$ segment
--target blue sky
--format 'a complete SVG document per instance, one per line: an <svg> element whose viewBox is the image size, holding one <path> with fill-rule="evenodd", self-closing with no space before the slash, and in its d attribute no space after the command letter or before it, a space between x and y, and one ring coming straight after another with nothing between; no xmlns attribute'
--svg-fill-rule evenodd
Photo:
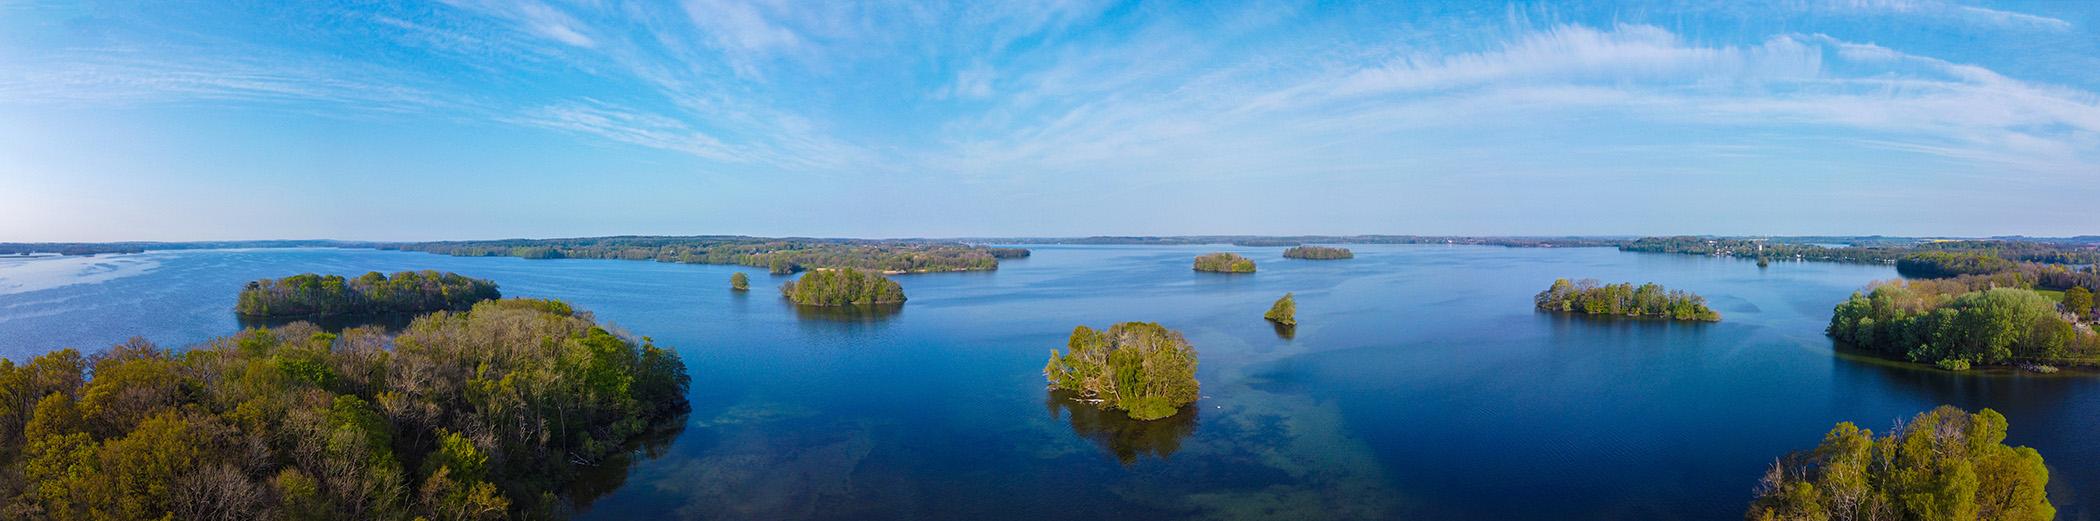
<svg viewBox="0 0 2100 521"><path fill-rule="evenodd" d="M0 0L0 242L310 238L400 240L648 234L900 237L1228 234L1715 234L2100 235L2100 3L2082 1L1818 0L1503 2L884 2L529 0L378 3Z"/></svg>

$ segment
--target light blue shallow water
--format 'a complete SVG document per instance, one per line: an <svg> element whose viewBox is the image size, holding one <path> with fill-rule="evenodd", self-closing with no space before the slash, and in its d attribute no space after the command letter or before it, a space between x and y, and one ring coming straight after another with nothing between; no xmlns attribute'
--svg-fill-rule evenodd
<svg viewBox="0 0 2100 521"><path fill-rule="evenodd" d="M294 274L438 269L497 280L506 295L564 298L610 322L680 349L694 378L692 420L664 455L592 485L616 489L584 512L593 519L1070 519L1137 518L1737 519L1763 466L1789 450L1810 448L1838 420L1876 429L1938 404L1997 408L2012 421L2011 443L2037 447L2051 464L2060 519L2085 519L2100 476L2100 381L2086 376L1959 375L1834 354L1821 331L1831 307L1861 285L1896 274L1888 267L1782 262L1761 270L1749 261L1583 249L1356 245L1353 261L1282 260L1279 248L1047 246L994 272L898 276L912 300L895 312L846 316L800 313L767 287L785 280L752 268L623 261L465 258L369 250L226 250L60 259L0 259L0 355L17 359L64 347L94 349L137 335L174 347L238 330L231 308L243 281ZM1204 397L1190 413L1162 423L1136 424L1057 401L1044 392L1040 368L1076 325L1100 327L1127 320L1155 321L1182 330L1200 351ZM1529 298L1557 277L1657 283L1706 295L1726 317L1716 325L1591 319L1533 312ZM1220 250L1239 252L1262 264L1256 275L1198 274L1188 268L1193 255ZM1259 316L1286 291L1297 294L1301 326L1286 340ZM735 270L753 275L755 290L743 295L725 289Z"/></svg>

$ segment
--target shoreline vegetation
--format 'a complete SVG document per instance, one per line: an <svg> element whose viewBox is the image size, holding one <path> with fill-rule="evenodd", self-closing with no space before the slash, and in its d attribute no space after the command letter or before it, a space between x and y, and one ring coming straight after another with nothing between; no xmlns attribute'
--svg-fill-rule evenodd
<svg viewBox="0 0 2100 521"><path fill-rule="evenodd" d="M1587 314L1653 317L1690 321L1720 321L1720 314L1708 308L1703 297L1683 290L1668 290L1657 284L1647 283L1637 287L1629 283L1603 285L1597 279L1583 279L1571 282L1564 278L1555 281L1548 289L1537 294L1534 299L1537 308L1541 310Z"/></svg>
<svg viewBox="0 0 2100 521"><path fill-rule="evenodd" d="M1264 314L1264 318L1277 324L1289 327L1297 324L1295 317L1295 299L1293 293L1288 293L1273 303L1271 308Z"/></svg>
<svg viewBox="0 0 2100 521"><path fill-rule="evenodd" d="M685 424L689 378L677 352L599 326L590 314L553 299L485 300L466 311L425 314L398 336L372 326L330 335L305 322L275 329L251 329L175 353L139 338L87 356L68 348L20 364L0 359L0 456L10 477L0 480L0 511L7 519L538 519L557 518L610 492L568 488L582 475L633 464L636 443L657 455Z"/></svg>
<svg viewBox="0 0 2100 521"><path fill-rule="evenodd" d="M864 273L851 267L841 270L817 270L806 273L797 280L790 280L780 286L781 294L797 305L827 307L861 305L899 304L907 300L898 282L876 273Z"/></svg>
<svg viewBox="0 0 2100 521"><path fill-rule="evenodd" d="M2052 373L2058 365L2100 365L2100 337L2088 322L2094 315L2090 291L2067 291L2062 304L2035 291L2025 275L2014 271L1936 279L1878 281L1834 308L1826 334L1839 341L1880 354L1960 372L1981 365L2015 365Z"/></svg>
<svg viewBox="0 0 2100 521"><path fill-rule="evenodd" d="M2004 445L2009 425L2001 414L1986 408L1972 415L1952 406L1942 406L1901 422L1881 437L1850 422L1838 423L1814 450L1789 454L1772 463L1757 486L1745 519L1755 521L1842 519L1869 521L1928 519L1972 519L2038 521L2053 520L2056 510L2046 497L2050 471L2035 449Z"/></svg>
<svg viewBox="0 0 2100 521"><path fill-rule="evenodd" d="M370 315L431 312L444 310L463 311L482 301L501 298L497 285L489 280L468 277L449 272L425 270L396 272L390 275L373 272L354 278L308 273L276 279L263 279L247 283L239 295L235 311L244 317L301 317L343 315Z"/></svg>
<svg viewBox="0 0 2100 521"><path fill-rule="evenodd" d="M1136 420L1156 420L1174 415L1184 406L1199 399L1200 383L1194 378L1199 356L1179 331L1166 328L1157 323L1124 322L1101 331L1078 325L1068 340L1066 354L1054 351L1043 371L1051 389L1073 392L1075 400L1093 404L1104 409L1120 409Z"/></svg>
<svg viewBox="0 0 2100 521"><path fill-rule="evenodd" d="M766 268L773 274L787 274L806 270L851 268L887 274L996 270L1000 260L1029 257L1029 250L1017 248L997 248L951 241L772 238L729 236L655 237L651 235L560 239L434 242L387 245L380 248L463 256L500 256L540 259L575 258L641 260L678 263L739 265Z"/></svg>
<svg viewBox="0 0 2100 521"><path fill-rule="evenodd" d="M1215 252L1197 256L1193 264L1193 270L1201 272L1234 273L1252 273L1256 271L1256 263L1251 260L1234 253L1222 252Z"/></svg>
<svg viewBox="0 0 2100 521"><path fill-rule="evenodd" d="M1286 258L1310 260L1330 260L1353 259L1353 252L1346 248L1340 248L1306 245L1308 246L1298 246L1286 249L1282 255Z"/></svg>

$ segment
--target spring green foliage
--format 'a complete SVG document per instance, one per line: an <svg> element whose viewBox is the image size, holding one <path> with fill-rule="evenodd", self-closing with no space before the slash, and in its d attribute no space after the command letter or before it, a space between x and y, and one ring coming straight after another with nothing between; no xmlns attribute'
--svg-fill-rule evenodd
<svg viewBox="0 0 2100 521"><path fill-rule="evenodd" d="M2077 318L2089 320L2095 316L2094 312L2095 302L2092 292L2083 287L2073 287L2063 292L2062 304L2066 312L2073 313Z"/></svg>
<svg viewBox="0 0 2100 521"><path fill-rule="evenodd" d="M1354 254L1348 249L1317 246L1300 246L1287 249L1282 254L1286 258L1317 260L1352 259Z"/></svg>
<svg viewBox="0 0 2100 521"><path fill-rule="evenodd" d="M1630 283L1602 285L1596 279L1587 279L1571 282L1567 279L1557 279L1550 288L1535 295L1535 304L1541 310L1598 314L1666 317L1675 320L1719 321L1720 315L1707 307L1703 297L1680 290L1667 290L1661 286L1651 283L1635 286Z"/></svg>
<svg viewBox="0 0 2100 521"><path fill-rule="evenodd" d="M745 274L741 272L736 272L730 277L731 289L738 291L745 291L749 290L749 277Z"/></svg>
<svg viewBox="0 0 2100 521"><path fill-rule="evenodd" d="M900 303L907 300L900 285L887 277L874 273L864 273L851 267L843 270L824 270L808 272L798 280L785 282L780 288L781 293L796 304L812 306L839 306Z"/></svg>
<svg viewBox="0 0 2100 521"><path fill-rule="evenodd" d="M1966 252L1956 253L1935 251L1910 254L1895 261L1898 273L1906 277L1919 278L1941 278L1965 275L1981 275L2015 270L2018 266L2014 262L1997 257L1987 252Z"/></svg>
<svg viewBox="0 0 2100 521"><path fill-rule="evenodd" d="M2090 358L2100 355L2100 338L2088 331L2082 331L2060 315L2057 304L2031 290L2012 287L1971 286L1984 280L1980 277L1949 279L1882 282L1836 306L1826 333L1843 342L1924 363L1936 363L1949 370L1974 365L2057 361L2067 358Z"/></svg>
<svg viewBox="0 0 2100 521"><path fill-rule="evenodd" d="M2004 417L1988 408L1972 415L1951 406L1944 406L1900 424L1882 438L1849 422L1838 424L1814 451L1792 454L1776 461L1761 480L1745 518L1750 521L1807 520L1905 521L1913 520L2047 521L2056 514L2045 493L2050 473L2035 449L2003 445L2008 426Z"/></svg>
<svg viewBox="0 0 2100 521"><path fill-rule="evenodd" d="M397 272L389 276L374 271L352 279L336 275L301 274L274 280L266 279L249 282L240 294L236 310L239 314L255 317L289 317L318 315L416 313L443 310L464 310L481 301L500 298L500 292L492 281L426 270Z"/></svg>
<svg viewBox="0 0 2100 521"><path fill-rule="evenodd" d="M1195 258L1194 263L1194 270L1208 272L1241 273L1251 273L1256 271L1256 264L1251 260L1234 253L1219 252L1202 255Z"/></svg>
<svg viewBox="0 0 2100 521"><path fill-rule="evenodd" d="M584 466L625 460L631 441L648 432L682 426L688 381L682 360L672 351L614 335L561 302L515 299L483 301L466 312L426 314L396 337L372 326L329 335L304 322L277 329L253 329L176 354L137 339L88 357L67 349L19 365L0 359L0 482L0 519L465 519L550 518L560 514L559 494Z"/></svg>
<svg viewBox="0 0 2100 521"><path fill-rule="evenodd" d="M768 268L772 274L787 274L798 270L852 268L874 271L913 272L996 270L999 259L1028 257L1030 250L1015 248L996 248L946 241L815 239L792 239L727 236L658 237L624 236L587 238L414 243L388 246L397 249L463 256L505 256L529 258L578 258L643 260L697 264L727 264Z"/></svg>
<svg viewBox="0 0 2100 521"><path fill-rule="evenodd" d="M1200 384L1196 381L1197 353L1179 332L1154 323L1125 322L1100 331L1079 325L1071 335L1065 355L1055 351L1043 371L1051 387L1073 392L1081 399L1097 400L1100 407L1125 410L1132 419L1153 420L1174 415L1180 407L1198 399Z"/></svg>
<svg viewBox="0 0 2100 521"><path fill-rule="evenodd" d="M1265 319L1284 325L1295 325L1295 300L1293 294L1288 293L1276 301L1264 315Z"/></svg>

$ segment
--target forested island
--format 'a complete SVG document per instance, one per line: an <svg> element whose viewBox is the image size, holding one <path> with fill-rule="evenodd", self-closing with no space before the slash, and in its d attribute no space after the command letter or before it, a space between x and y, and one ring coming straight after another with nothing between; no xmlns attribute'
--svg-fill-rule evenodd
<svg viewBox="0 0 2100 521"><path fill-rule="evenodd" d="M851 267L840 270L821 270L809 272L798 279L783 283L780 289L782 294L796 304L808 306L832 306L892 304L905 302L906 298L899 283L877 273L864 273Z"/></svg>
<svg viewBox="0 0 2100 521"><path fill-rule="evenodd" d="M1199 398L1200 383L1196 381L1197 353L1179 331L1166 328L1157 323L1124 322L1101 331L1078 325L1068 340L1067 353L1061 354L1054 350L1044 372L1051 388L1075 393L1076 399L1093 403L1105 409L1120 409L1136 420L1154 420L1175 415L1179 408Z"/></svg>
<svg viewBox="0 0 2100 521"><path fill-rule="evenodd" d="M2032 290L2030 282L2019 272L2006 272L1987 275L1969 275L1940 279L1882 281L1836 306L1826 333L1847 344L1922 363L1931 363L1950 370L1965 370L1974 365L2043 364L2092 364L2100 361L2100 335L2075 322L2092 310L2064 309L2056 302Z"/></svg>
<svg viewBox="0 0 2100 521"><path fill-rule="evenodd" d="M1989 408L1972 415L1952 406L1943 406L1898 424L1881 438L1848 422L1838 424L1814 451L1790 453L1772 465L1755 489L1756 496L1744 518L1751 521L1814 520L1898 521L1903 520L1976 520L2043 521L2053 519L2056 511L2045 495L2050 475L2041 455L2032 448L2006 446L2007 419Z"/></svg>
<svg viewBox="0 0 2100 521"><path fill-rule="evenodd" d="M453 273L426 270L397 272L391 275L371 272L354 279L336 275L301 274L273 280L266 279L249 282L240 293L236 309L239 314L251 317L299 317L321 315L350 315L429 312L443 310L466 310L479 301L501 298L497 285L489 280L467 277Z"/></svg>
<svg viewBox="0 0 2100 521"><path fill-rule="evenodd" d="M1273 303L1271 308L1264 314L1264 318L1268 320L1284 326L1294 326L1298 323L1295 319L1295 299L1292 293L1287 294Z"/></svg>
<svg viewBox="0 0 2100 521"><path fill-rule="evenodd" d="M279 329L253 329L175 354L138 338L87 357L69 348L20 364L0 359L0 460L8 471L0 482L0 516L9 519L423 519L476 520L560 517L568 504L585 504L596 497L563 496L586 467L626 464L634 442L683 427L689 378L677 353L597 327L591 316L557 300L487 300L464 312L440 312L419 318L398 337L368 326L333 336L303 322Z"/></svg>
<svg viewBox="0 0 2100 521"><path fill-rule="evenodd" d="M1564 278L1555 281L1549 288L1535 296L1536 307L1542 310L1591 314L1662 317L1675 320L1720 321L1720 315L1707 307L1704 297L1680 290L1668 290L1651 282L1637 287L1629 283L1604 285L1595 279L1584 279L1572 282Z"/></svg>
<svg viewBox="0 0 2100 521"><path fill-rule="evenodd" d="M1195 271L1229 273L1252 273L1256 271L1256 264L1251 260L1234 253L1218 252L1197 256L1192 267Z"/></svg>
<svg viewBox="0 0 2100 521"><path fill-rule="evenodd" d="M1353 253L1349 249L1318 246L1297 246L1285 250L1282 255L1286 258L1313 260L1324 260L1353 259Z"/></svg>
<svg viewBox="0 0 2100 521"><path fill-rule="evenodd" d="M679 237L623 236L587 238L436 242L388 245L384 248L462 256L504 256L536 259L577 258L643 260L696 264L726 264L767 268L776 275L805 270L850 268L887 273L905 273L986 270L996 269L1000 259L1029 257L1029 250L1016 248L996 248L951 241L772 238L733 236L701 236Z"/></svg>
<svg viewBox="0 0 2100 521"><path fill-rule="evenodd" d="M736 272L730 277L731 287L733 291L749 291L749 277L745 274L741 272Z"/></svg>

